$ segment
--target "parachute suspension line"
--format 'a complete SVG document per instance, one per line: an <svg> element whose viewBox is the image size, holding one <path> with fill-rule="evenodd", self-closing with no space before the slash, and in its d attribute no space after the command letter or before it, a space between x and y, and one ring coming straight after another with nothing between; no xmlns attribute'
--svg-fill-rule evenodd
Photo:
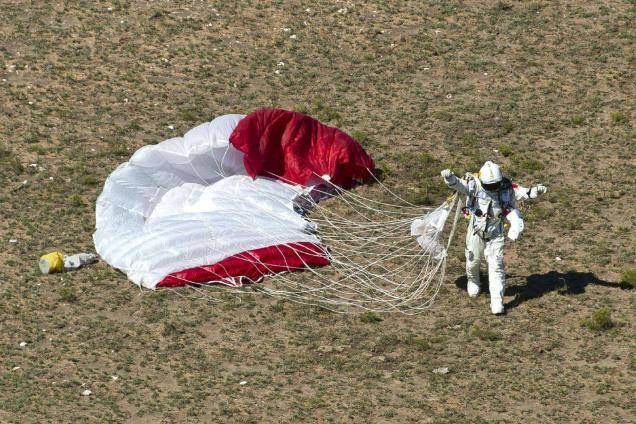
<svg viewBox="0 0 636 424"><path fill-rule="evenodd" d="M287 269L309 271L301 273L284 273L252 255L246 254L240 259L266 270L269 277L263 284L250 284L248 289L235 290L247 281L231 278L213 281L234 288L232 293L239 295L262 293L303 304L313 305L337 312L352 312L354 307L376 312L398 312L410 315L421 313L430 308L444 281L446 268L447 252L455 232L460 210L459 202L456 195L450 197L438 208L417 206L401 198L376 179L380 187L399 203L394 204L367 198L352 191L344 190L324 179L324 187L314 187L310 192L320 198L333 197L330 201L320 203L308 195L302 196L306 204L303 208L309 228L315 228L315 234L323 245L321 251L315 253L303 251L303 255L327 257L331 266L315 269L305 262L296 244L287 242L268 230L254 228L255 236L265 236L274 239L275 245L284 259L283 247L296 251L303 265L295 267L287 263ZM197 296L208 297L208 293L222 290L218 285L189 285ZM423 221L420 237L413 233L414 220ZM286 202L286 198L268 192L263 194L273 201ZM450 230L446 229L445 223L454 206L455 213ZM219 302L218 297L210 297L211 302ZM283 176L273 176L284 182ZM278 217L271 215L272 220L278 221ZM442 240L447 239L444 247Z"/></svg>
<svg viewBox="0 0 636 424"><path fill-rule="evenodd" d="M304 291L288 292L279 291L277 292L271 291L271 294L278 295L283 295L294 300L298 300L303 294L307 294L310 292L316 292L316 288L309 288L302 286ZM318 301L321 302L344 304L355 304L355 299L337 294L336 297L342 300L337 302L332 298L330 299L323 296L316 297ZM318 290L336 288L340 286L336 280L332 285L317 288ZM384 293L388 295L387 291L377 287L370 287ZM358 297L362 294L365 295L358 290L354 290L354 295ZM364 280L354 279L364 285ZM290 282L288 279L282 278L285 282ZM387 310L392 310L395 308L390 306ZM349 289L352 287L345 286L344 289ZM323 277L320 273L317 277ZM355 277L355 275L351 275L348 277ZM361 296L364 298L368 298L368 296ZM350 292L353 290L348 290ZM362 305L357 305L361 306L365 307Z"/></svg>

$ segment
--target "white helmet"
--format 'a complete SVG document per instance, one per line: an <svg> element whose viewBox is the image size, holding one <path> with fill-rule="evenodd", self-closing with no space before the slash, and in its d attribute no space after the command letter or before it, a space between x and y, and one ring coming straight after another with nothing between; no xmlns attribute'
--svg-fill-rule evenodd
<svg viewBox="0 0 636 424"><path fill-rule="evenodd" d="M491 161L486 161L479 171L479 179L482 184L487 185L494 184L498 183L502 181L502 174L499 166Z"/></svg>

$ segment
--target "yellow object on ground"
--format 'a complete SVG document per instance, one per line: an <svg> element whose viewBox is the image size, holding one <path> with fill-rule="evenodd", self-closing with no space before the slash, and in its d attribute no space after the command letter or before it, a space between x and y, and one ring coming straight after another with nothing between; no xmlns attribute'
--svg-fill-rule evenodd
<svg viewBox="0 0 636 424"><path fill-rule="evenodd" d="M39 261L39 265L40 269L43 274L58 273L63 271L64 254L58 251L55 251L42 256Z"/></svg>

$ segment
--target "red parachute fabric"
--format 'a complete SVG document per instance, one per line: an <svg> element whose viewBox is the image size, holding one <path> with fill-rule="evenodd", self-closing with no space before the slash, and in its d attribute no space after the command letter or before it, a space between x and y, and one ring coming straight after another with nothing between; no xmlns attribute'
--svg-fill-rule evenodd
<svg viewBox="0 0 636 424"><path fill-rule="evenodd" d="M262 176L280 179L285 182L292 182L306 186L320 183L319 176L328 175L332 183L346 189L353 187L357 181L364 181L371 177L370 171L374 170L374 162L358 142L341 130L328 126L309 116L296 112L280 109L264 108L251 113L241 120L231 135L230 141L235 148L244 153L244 166L251 177Z"/></svg>
<svg viewBox="0 0 636 424"><path fill-rule="evenodd" d="M330 265L330 261L326 256L325 247L316 244L303 242L284 245L277 245L238 253L212 265L197 267L173 273L165 277L162 281L158 283L157 287L176 287L194 283L204 283L215 282L232 286L239 286L247 282L255 282L260 280L264 275L268 275Z"/></svg>

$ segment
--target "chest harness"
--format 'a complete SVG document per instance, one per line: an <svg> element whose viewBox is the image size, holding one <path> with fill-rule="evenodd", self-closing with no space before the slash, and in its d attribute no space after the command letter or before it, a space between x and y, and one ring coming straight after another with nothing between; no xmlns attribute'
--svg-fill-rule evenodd
<svg viewBox="0 0 636 424"><path fill-rule="evenodd" d="M486 239L495 226L500 226L503 231L503 225L502 218L506 216L513 207L512 201L514 194L512 183L508 178L504 177L499 190L498 190L496 199L493 199L489 191L487 204L484 211L479 203L478 197L480 192L485 192L476 176L472 174L466 174L466 179L469 188L466 202L466 206L462 208L463 215L466 219L471 221L473 229L481 238ZM497 202L501 208L498 212L493 211L493 202Z"/></svg>

